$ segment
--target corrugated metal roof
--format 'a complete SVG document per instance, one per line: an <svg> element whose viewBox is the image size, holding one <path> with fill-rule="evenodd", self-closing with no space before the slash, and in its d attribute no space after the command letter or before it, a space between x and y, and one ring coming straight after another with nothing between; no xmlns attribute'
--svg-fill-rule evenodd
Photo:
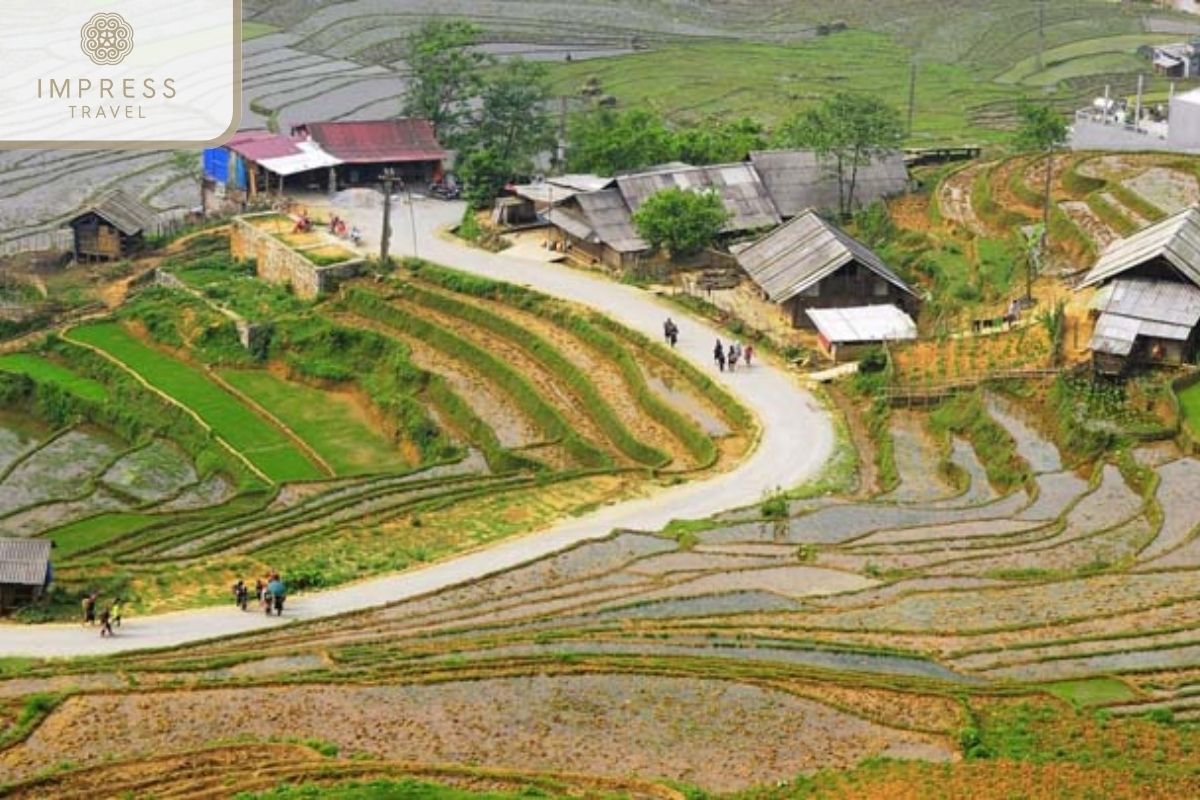
<svg viewBox="0 0 1200 800"><path fill-rule="evenodd" d="M1183 282L1147 279L1118 279L1103 287L1093 301L1092 308L1102 312L1097 321L1090 347L1093 351L1122 356L1130 355L1138 337L1145 337L1186 341L1200 320L1200 288Z"/></svg>
<svg viewBox="0 0 1200 800"><path fill-rule="evenodd" d="M614 178L592 174L567 174L565 175L548 177L545 182L560 187L572 189L582 192L597 191L607 188L613 184Z"/></svg>
<svg viewBox="0 0 1200 800"><path fill-rule="evenodd" d="M226 148L248 160L256 162L266 159L280 158L300 153L297 141L281 134L263 130L240 131L225 144Z"/></svg>
<svg viewBox="0 0 1200 800"><path fill-rule="evenodd" d="M806 309L806 313L824 339L831 343L852 343L908 340L917 339L917 326L910 316L894 305L875 305L842 308Z"/></svg>
<svg viewBox="0 0 1200 800"><path fill-rule="evenodd" d="M631 213L618 189L607 189L597 192L580 193L573 198L573 202L579 209L582 217L595 233L599 240L617 252L640 252L649 249L649 245L639 236L632 222Z"/></svg>
<svg viewBox="0 0 1200 800"><path fill-rule="evenodd" d="M1108 300L1099 310L1118 315L1191 328L1200 323L1200 288L1183 282L1149 279L1117 279L1105 287Z"/></svg>
<svg viewBox="0 0 1200 800"><path fill-rule="evenodd" d="M326 152L315 142L308 141L297 143L297 153L279 157L262 159L258 161L259 165L271 172L278 175L287 176L318 169L339 165L342 161Z"/></svg>
<svg viewBox="0 0 1200 800"><path fill-rule="evenodd" d="M1079 286L1086 287L1106 280L1160 257L1168 262L1193 284L1200 285L1200 210L1193 206L1184 209L1126 238L1112 242Z"/></svg>
<svg viewBox="0 0 1200 800"><path fill-rule="evenodd" d="M785 218L795 216L810 208L834 210L839 208L840 200L836 169L832 163L823 160L812 150L771 150L751 152L750 158L779 213ZM855 184L855 202L864 206L882 198L903 193L908 187L909 179L903 155L899 150L881 156L859 167Z"/></svg>
<svg viewBox="0 0 1200 800"><path fill-rule="evenodd" d="M355 164L374 163L391 163L438 160L445 158L446 154L436 138L432 123L422 119L393 119L388 120L305 123L293 131L302 136L311 136L325 151L347 163Z"/></svg>
<svg viewBox="0 0 1200 800"><path fill-rule="evenodd" d="M601 241L596 232L583 220L571 213L558 208L553 208L547 211L546 218L550 223L581 240L596 243Z"/></svg>
<svg viewBox="0 0 1200 800"><path fill-rule="evenodd" d="M753 281L764 290L772 301L782 304L854 260L902 290L915 295L912 289L901 279L868 247L824 220L812 210L808 210L768 234L737 254L737 261Z"/></svg>
<svg viewBox="0 0 1200 800"><path fill-rule="evenodd" d="M72 218L71 223L89 214L96 214L126 235L130 236L151 228L158 217L154 211L123 190L117 189L106 194L93 204L81 211Z"/></svg>
<svg viewBox="0 0 1200 800"><path fill-rule="evenodd" d="M45 580L52 542L46 539L0 538L0 584L11 584L35 586L42 586Z"/></svg>
<svg viewBox="0 0 1200 800"><path fill-rule="evenodd" d="M699 167L689 167L647 172L617 177L617 186L630 211L635 212L652 195L667 188L678 188L688 190L714 190L720 197L723 204L732 216L722 230L727 233L761 229L779 225L780 217L752 164L735 163Z"/></svg>
<svg viewBox="0 0 1200 800"><path fill-rule="evenodd" d="M536 183L511 185L511 190L517 195L536 203L560 204L579 194L580 190L553 184L549 182L540 182Z"/></svg>

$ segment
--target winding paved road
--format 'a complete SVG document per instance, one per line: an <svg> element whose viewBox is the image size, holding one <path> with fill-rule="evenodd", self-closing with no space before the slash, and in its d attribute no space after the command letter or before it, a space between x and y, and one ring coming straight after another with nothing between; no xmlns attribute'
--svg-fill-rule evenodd
<svg viewBox="0 0 1200 800"><path fill-rule="evenodd" d="M759 419L763 432L756 450L733 470L707 480L673 487L646 498L604 507L589 515L565 521L550 529L511 539L428 566L312 594L292 597L283 619L218 607L129 619L114 639L101 639L96 630L68 624L37 626L0 625L0 655L73 656L172 646L382 605L434 591L536 559L585 539L603 536L616 528L657 529L676 518L697 518L755 502L772 489L795 486L814 476L833 451L835 433L821 405L784 372L764 362L747 371L716 375ZM645 291L566 267L464 247L439 235L438 230L461 219L462 204L418 200L412 217L406 204L394 210L393 254L411 255L414 227L421 257L462 270L533 287L548 294L586 304L635 329L658 337L664 318L670 313L680 326L679 353L701 367L711 370L711 350L719 331L664 304ZM378 241L378 226L372 227L366 209L341 209L346 217L366 230L368 241Z"/></svg>

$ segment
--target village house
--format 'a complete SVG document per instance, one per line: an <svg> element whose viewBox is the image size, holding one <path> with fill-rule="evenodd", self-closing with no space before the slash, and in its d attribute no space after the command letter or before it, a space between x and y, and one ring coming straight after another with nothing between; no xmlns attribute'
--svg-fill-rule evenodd
<svg viewBox="0 0 1200 800"><path fill-rule="evenodd" d="M222 201L236 209L257 203L264 195L281 194L289 190L328 190L331 184L331 169L342 162L324 151L318 145L265 130L240 131L222 147L208 149L204 152L203 163L205 179L212 184L206 192L206 210L215 210Z"/></svg>
<svg viewBox="0 0 1200 800"><path fill-rule="evenodd" d="M867 348L890 342L914 340L918 337L917 326L911 317L894 305L871 305L839 308L809 308L807 314L818 334L819 345L833 361L853 360L860 357Z"/></svg>
<svg viewBox="0 0 1200 800"><path fill-rule="evenodd" d="M1096 372L1117 376L1139 365L1173 365L1187 362L1195 358L1200 332L1200 209L1189 207L1125 239L1112 244L1080 284L1080 288L1100 287L1090 305L1096 319L1090 347Z"/></svg>
<svg viewBox="0 0 1200 800"><path fill-rule="evenodd" d="M0 538L0 613L6 613L35 601L41 596L52 579L53 572L50 562L51 540L42 538Z"/></svg>
<svg viewBox="0 0 1200 800"><path fill-rule="evenodd" d="M157 213L123 190L118 189L108 193L70 219L68 224L73 230L73 251L75 261L118 260L130 257L143 247L145 234L153 230Z"/></svg>
<svg viewBox="0 0 1200 800"><path fill-rule="evenodd" d="M918 295L868 247L824 219L810 209L736 253L738 264L771 302L781 306L794 327L812 329L818 326L809 311L819 309L890 305L906 316L914 312L918 304Z"/></svg>
<svg viewBox="0 0 1200 800"><path fill-rule="evenodd" d="M334 192L349 186L376 185L385 170L391 169L398 178L422 190L442 176L446 154L435 138L432 124L425 120L399 119L357 122L314 122L296 126L289 135L265 130L240 131L221 147L204 150L203 169L206 182L205 209L243 210L269 196L298 191Z"/></svg>
<svg viewBox="0 0 1200 800"><path fill-rule="evenodd" d="M789 219L809 209L836 211L841 207L842 192L849 187L841 187L834 165L827 159L823 159L813 150L760 150L749 154L749 163L753 166L782 219ZM855 207L866 207L877 201L904 193L911 187L904 155L899 151L890 151L874 158L859 167L855 179L853 198Z"/></svg>
<svg viewBox="0 0 1200 800"><path fill-rule="evenodd" d="M578 258L596 264L602 264L614 270L627 271L634 268L640 260L649 254L650 247L639 235L634 226L628 206L618 189L610 188L599 191L576 194L564 202L547 210L546 218L553 227L553 244Z"/></svg>
<svg viewBox="0 0 1200 800"><path fill-rule="evenodd" d="M730 215L721 232L724 236L764 230L779 224L780 217L752 165L746 162L698 167L673 163L637 173L620 175L611 180L608 187L598 191L578 192L548 210L545 216L567 251L576 250L594 263L601 263L618 270L628 269L650 254L650 247L638 235L632 217L645 201L657 192L672 188L715 192Z"/></svg>
<svg viewBox="0 0 1200 800"><path fill-rule="evenodd" d="M316 143L322 151L339 162L331 167L329 191L350 186L377 185L384 172L390 170L408 186L425 190L429 184L442 179L446 152L437 141L433 124L425 119L390 119L367 121L310 122L292 128L293 137L300 141Z"/></svg>
<svg viewBox="0 0 1200 800"><path fill-rule="evenodd" d="M1143 45L1138 48L1139 55L1150 61L1157 75L1172 78L1191 78L1200 75L1200 39L1193 38L1189 41L1154 45L1154 44Z"/></svg>

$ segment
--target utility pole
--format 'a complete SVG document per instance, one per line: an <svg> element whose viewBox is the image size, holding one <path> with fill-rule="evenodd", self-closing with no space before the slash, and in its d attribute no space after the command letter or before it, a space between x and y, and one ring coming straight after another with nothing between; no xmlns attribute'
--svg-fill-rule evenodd
<svg viewBox="0 0 1200 800"><path fill-rule="evenodd" d="M1037 56L1036 65L1039 72L1044 68L1044 59L1043 59L1045 39L1045 0L1038 0L1038 29Z"/></svg>
<svg viewBox="0 0 1200 800"><path fill-rule="evenodd" d="M907 129L908 138L913 135L915 108L915 98L917 79L917 63L914 59L910 65L910 74L908 100Z"/></svg>
<svg viewBox="0 0 1200 800"><path fill-rule="evenodd" d="M382 266L386 267L390 266L389 250L391 234L391 224L390 220L391 208L391 198L396 178L392 168L388 168L383 171L381 178L384 196L383 209L382 232L380 247L380 261Z"/></svg>
<svg viewBox="0 0 1200 800"><path fill-rule="evenodd" d="M415 210L410 189L406 182L400 181L405 191L406 200L409 208L410 226L410 231L412 239L412 250L414 259L419 259L417 235L417 229L415 219Z"/></svg>

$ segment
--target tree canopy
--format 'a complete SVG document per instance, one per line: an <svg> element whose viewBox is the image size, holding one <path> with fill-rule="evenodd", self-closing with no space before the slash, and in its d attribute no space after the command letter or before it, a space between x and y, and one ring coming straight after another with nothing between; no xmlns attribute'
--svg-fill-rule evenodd
<svg viewBox="0 0 1200 800"><path fill-rule="evenodd" d="M457 169L466 184L466 198L474 207L482 207L492 202L513 176L532 173L534 156L555 147L556 141L552 122L544 110L550 98L546 66L516 58L483 81L479 92L478 109L461 138L463 154Z"/></svg>
<svg viewBox="0 0 1200 800"><path fill-rule="evenodd" d="M427 119L432 122L439 137L451 142L459 132L469 101L478 95L482 84L482 70L492 61L488 55L473 49L482 31L466 20L431 18L408 37L406 51L406 61L411 74L403 112L410 116Z"/></svg>
<svg viewBox="0 0 1200 800"><path fill-rule="evenodd" d="M1068 127L1065 119L1050 106L1024 101L1017 106L1020 123L1014 138L1014 144L1018 149L1032 151L1045 151L1064 145L1067 139Z"/></svg>
<svg viewBox="0 0 1200 800"><path fill-rule="evenodd" d="M900 146L904 137L904 126L896 110L874 97L845 93L838 93L823 100L817 105L794 116L783 125L777 136L777 144L787 147L810 148L830 161L839 183L839 210L844 217L850 215L855 207L855 194L859 169L881 155Z"/></svg>
<svg viewBox="0 0 1200 800"><path fill-rule="evenodd" d="M716 193L710 191L698 192L673 187L659 191L647 198L633 215L633 221L640 236L654 248L666 247L673 257L694 254L712 243L731 216Z"/></svg>
<svg viewBox="0 0 1200 800"><path fill-rule="evenodd" d="M568 162L572 170L606 175L635 170L675 160L697 165L741 161L750 151L766 147L767 139L762 125L753 119L743 118L729 122L711 119L695 125L672 126L658 113L642 109L622 111L600 107L575 114L568 128Z"/></svg>

